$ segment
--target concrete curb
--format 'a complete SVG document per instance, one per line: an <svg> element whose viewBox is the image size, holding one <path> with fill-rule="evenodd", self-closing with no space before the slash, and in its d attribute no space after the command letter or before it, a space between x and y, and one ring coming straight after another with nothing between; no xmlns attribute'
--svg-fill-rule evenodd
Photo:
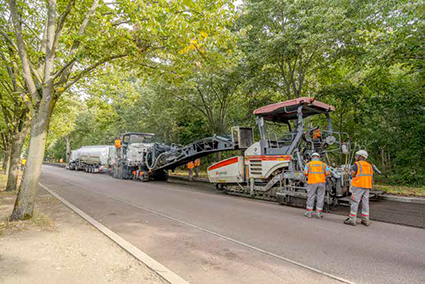
<svg viewBox="0 0 425 284"><path fill-rule="evenodd" d="M138 260L142 262L166 281L171 284L190 284L179 276L170 270L130 243L125 240L102 224L94 219L72 204L67 201L57 194L49 189L43 184L39 183L40 186L84 219L105 235L114 242Z"/></svg>
<svg viewBox="0 0 425 284"><path fill-rule="evenodd" d="M382 195L383 200L387 200L401 202L410 203L421 204L425 204L425 198L415 197L406 197L391 195Z"/></svg>

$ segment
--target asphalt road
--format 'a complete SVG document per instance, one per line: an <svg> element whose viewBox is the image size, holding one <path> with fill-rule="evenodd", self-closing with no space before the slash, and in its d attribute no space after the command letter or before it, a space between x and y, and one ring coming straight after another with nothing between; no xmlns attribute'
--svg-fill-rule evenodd
<svg viewBox="0 0 425 284"><path fill-rule="evenodd" d="M425 229L425 204L421 203L414 203L391 201L382 199L376 200L372 199L370 202L370 206L372 214L371 217L372 220L404 225L421 228ZM211 184L203 182L189 182L186 177L172 177L171 181L185 186L196 187L197 190L216 191L216 190ZM350 210L350 206L340 206L332 209L330 213L347 216ZM358 214L361 215L361 205Z"/></svg>
<svg viewBox="0 0 425 284"><path fill-rule="evenodd" d="M337 283L340 279L358 283L425 283L425 230L416 228L378 222L374 222L369 229L363 226L351 227L342 224L343 216L327 214L323 220L308 219L303 216L303 210L271 203L229 196L205 189L199 189L189 185L166 182L154 182L144 183L116 180L106 175L70 171L50 166L43 166L41 183L45 185L144 251L191 283Z"/></svg>

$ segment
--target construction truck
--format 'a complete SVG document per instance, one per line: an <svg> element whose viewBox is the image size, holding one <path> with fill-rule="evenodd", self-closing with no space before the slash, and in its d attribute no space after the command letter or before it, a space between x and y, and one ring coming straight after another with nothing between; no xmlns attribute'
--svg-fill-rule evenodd
<svg viewBox="0 0 425 284"><path fill-rule="evenodd" d="M70 160L67 167L72 170L83 170L89 173L103 173L108 171L108 165L110 157L109 155L111 146L105 145L97 145L93 146L84 146L77 150L72 151Z"/></svg>
<svg viewBox="0 0 425 284"><path fill-rule="evenodd" d="M252 128L234 127L231 131L235 134L231 137L223 136L215 136L202 139L183 146L174 144L169 145L162 143L154 142L154 134L150 133L132 132L125 133L121 135L121 149L115 149L115 153L111 167L111 172L114 177L120 179L129 179L140 180L145 182L151 180L167 180L169 170L173 171L178 167L196 159L214 153L239 149L245 149L252 144Z"/></svg>
<svg viewBox="0 0 425 284"><path fill-rule="evenodd" d="M114 156L111 167L111 173L115 179L139 179L143 181L147 181L151 179L160 180L168 180L168 172L164 170L151 171L148 166L149 155L154 148L163 144L158 143L154 143L154 134L150 133L134 132L123 133L120 137L121 141L121 148L114 150Z"/></svg>
<svg viewBox="0 0 425 284"><path fill-rule="evenodd" d="M80 149L75 150L71 151L71 153L68 164L66 165L66 169L73 170L77 170L79 163L80 153Z"/></svg>
<svg viewBox="0 0 425 284"><path fill-rule="evenodd" d="M336 108L312 98L302 97L265 106L254 111L259 132L260 140L254 143L244 151L243 155L232 157L214 164L208 168L209 181L219 189L231 194L276 201L282 204L298 206L304 206L307 195L307 180L303 173L304 166L311 159L311 155L316 152L320 154L323 161L330 166L331 176L326 179L326 207L349 202L349 190L350 186L349 165L353 161L356 145L352 144L347 133L337 132L333 130L330 114ZM319 122L321 117L325 118L326 126L321 128L312 124Z"/></svg>

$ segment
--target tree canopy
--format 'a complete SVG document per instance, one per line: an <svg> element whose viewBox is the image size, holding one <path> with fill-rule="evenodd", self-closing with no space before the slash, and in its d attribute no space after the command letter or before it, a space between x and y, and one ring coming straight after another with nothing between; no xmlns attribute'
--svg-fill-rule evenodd
<svg viewBox="0 0 425 284"><path fill-rule="evenodd" d="M2 59L18 69L19 97L32 114L43 89L43 82L51 84L52 98L56 105L50 125L46 156L57 159L66 157L66 138L73 150L83 145L112 144L115 137L126 131L154 132L162 142L184 144L206 136L228 134L232 125L254 126L253 110L267 104L303 96L315 97L336 107L332 116L336 130L349 133L352 139L368 150L374 163L383 169L389 182L404 184L423 183L425 175L425 124L424 65L424 40L423 1L392 0L388 1L308 0L245 0L236 7L232 1L113 1L68 1L15 1L11 1L21 13L22 38L27 47L28 67L20 58L17 19L13 20L13 7L1 0L1 44ZM55 37L47 44L49 13L52 3L56 3L54 21ZM0 72L3 96L11 82L5 68ZM48 47L55 50L51 71L46 72ZM1 114L0 124L5 125L7 117ZM11 106L13 99L7 98L5 105ZM32 76L30 80L24 78L25 71ZM45 81L48 72L51 80Z"/></svg>

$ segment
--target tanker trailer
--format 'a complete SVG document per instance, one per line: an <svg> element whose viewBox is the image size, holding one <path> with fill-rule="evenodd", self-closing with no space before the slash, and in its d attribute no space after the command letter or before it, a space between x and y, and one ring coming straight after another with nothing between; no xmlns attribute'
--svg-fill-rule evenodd
<svg viewBox="0 0 425 284"><path fill-rule="evenodd" d="M99 145L95 146L85 146L80 149L80 163L79 168L84 170L89 173L106 172L108 168L110 148L110 146L106 145Z"/></svg>

